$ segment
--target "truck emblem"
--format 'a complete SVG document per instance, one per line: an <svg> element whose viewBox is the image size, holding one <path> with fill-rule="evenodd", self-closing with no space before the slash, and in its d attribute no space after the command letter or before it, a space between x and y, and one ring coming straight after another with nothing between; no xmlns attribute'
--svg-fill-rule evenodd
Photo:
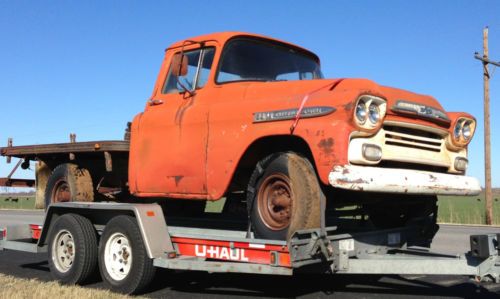
<svg viewBox="0 0 500 299"><path fill-rule="evenodd" d="M277 110L271 111L257 112L253 114L253 123L276 121L287 120L294 119L299 109L295 108L296 109L291 109ZM313 107L309 107L303 108L300 114L301 118L307 118L323 116L332 113L336 110L334 107L324 106L315 106Z"/></svg>
<svg viewBox="0 0 500 299"><path fill-rule="evenodd" d="M427 118L435 119L447 122L450 122L450 120L444 111L440 110L440 109L429 106L408 101L402 100L397 100L396 104L392 107L392 111L406 113L404 112L416 114L422 117Z"/></svg>

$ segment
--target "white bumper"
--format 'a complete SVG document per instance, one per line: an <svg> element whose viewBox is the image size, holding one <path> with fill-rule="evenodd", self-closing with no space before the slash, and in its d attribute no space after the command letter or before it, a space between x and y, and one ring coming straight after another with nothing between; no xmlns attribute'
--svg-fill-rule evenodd
<svg viewBox="0 0 500 299"><path fill-rule="evenodd" d="M348 166L337 166L329 173L329 182L334 187L345 189L363 191L414 194L455 195L476 195L480 193L481 189L480 183L476 178L458 175L446 174L423 171L403 169L392 169L375 167L347 165Z"/></svg>

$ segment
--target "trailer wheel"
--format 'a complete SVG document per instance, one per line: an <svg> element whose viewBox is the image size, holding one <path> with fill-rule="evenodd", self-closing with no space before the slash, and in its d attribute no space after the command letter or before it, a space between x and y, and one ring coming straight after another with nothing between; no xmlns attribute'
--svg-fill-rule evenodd
<svg viewBox="0 0 500 299"><path fill-rule="evenodd" d="M54 169L48 180L45 192L45 209L52 203L59 202L79 201L90 202L94 200L93 183L90 173L87 169L79 167L77 164L66 163L58 166Z"/></svg>
<svg viewBox="0 0 500 299"><path fill-rule="evenodd" d="M86 218L76 214L66 214L56 219L50 230L48 241L48 245L49 266L52 276L63 284L82 284L88 281L95 273L97 269L97 238L95 229L91 222Z"/></svg>
<svg viewBox="0 0 500 299"><path fill-rule="evenodd" d="M135 218L128 216L122 215L114 218L107 224L101 237L99 248L99 265L101 276L113 291L128 294L135 294L140 292L147 287L154 277L155 271L153 264L153 260L149 258L145 248L143 239Z"/></svg>
<svg viewBox="0 0 500 299"><path fill-rule="evenodd" d="M257 238L284 240L288 239L297 230L320 227L320 200L323 195L313 167L307 159L294 153L289 152L270 155L258 163L251 177L247 193L247 199L250 219L254 233Z"/></svg>

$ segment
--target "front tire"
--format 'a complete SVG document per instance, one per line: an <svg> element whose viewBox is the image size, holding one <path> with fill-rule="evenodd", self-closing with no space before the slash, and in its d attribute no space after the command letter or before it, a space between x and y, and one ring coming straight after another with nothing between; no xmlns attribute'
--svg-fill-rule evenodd
<svg viewBox="0 0 500 299"><path fill-rule="evenodd" d="M49 267L54 278L63 284L82 284L90 280L95 273L97 268L97 238L95 229L91 222L86 218L76 214L66 214L56 219L49 234L48 242L49 246L48 250L49 262Z"/></svg>
<svg viewBox="0 0 500 299"><path fill-rule="evenodd" d="M306 158L292 152L272 154L259 162L250 180L247 195L247 201L249 205L249 214L255 238L283 240L289 239L295 231L303 229L320 227L320 202L323 195L315 172L311 164Z"/></svg>
<svg viewBox="0 0 500 299"><path fill-rule="evenodd" d="M108 286L114 291L127 294L135 294L140 292L147 287L154 277L155 271L153 264L153 260L149 258L145 248L143 239L135 218L128 216L122 215L114 218L107 224L101 237L99 248L99 265L101 276Z"/></svg>

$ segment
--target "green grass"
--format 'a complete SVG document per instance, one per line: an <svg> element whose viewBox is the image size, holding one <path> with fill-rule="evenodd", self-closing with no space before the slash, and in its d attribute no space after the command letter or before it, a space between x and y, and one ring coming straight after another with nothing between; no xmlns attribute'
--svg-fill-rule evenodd
<svg viewBox="0 0 500 299"><path fill-rule="evenodd" d="M35 197L33 196L23 196L11 195L9 196L4 195L0 196L0 209L34 209L35 207Z"/></svg>
<svg viewBox="0 0 500 299"><path fill-rule="evenodd" d="M440 196L438 202L439 209L438 212L438 222L445 223L468 224L485 224L485 206L484 193L477 196ZM0 195L0 209L34 209L35 205L35 200L34 196ZM494 224L500 225L500 191L496 190L493 195L494 220ZM213 202L208 202L205 211L211 213L221 213L225 199Z"/></svg>
<svg viewBox="0 0 500 299"><path fill-rule="evenodd" d="M446 223L469 224L485 224L485 198L484 192L477 196L440 196L438 202L438 222ZM500 192L495 192L493 195L493 204L494 224L500 225Z"/></svg>

